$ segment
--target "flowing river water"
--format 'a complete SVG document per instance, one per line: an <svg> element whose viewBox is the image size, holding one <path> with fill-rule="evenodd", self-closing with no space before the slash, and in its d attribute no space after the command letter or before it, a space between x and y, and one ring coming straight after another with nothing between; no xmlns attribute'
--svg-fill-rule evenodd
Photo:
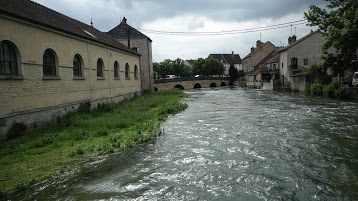
<svg viewBox="0 0 358 201"><path fill-rule="evenodd" d="M170 118L162 124L164 134L151 142L121 153L109 156L101 160L83 164L76 173L63 180L40 186L30 192L21 194L17 199L32 200L358 200L358 103L306 97L301 94L282 93L250 90L237 88L189 90L190 97L184 101L189 105L187 110Z"/></svg>

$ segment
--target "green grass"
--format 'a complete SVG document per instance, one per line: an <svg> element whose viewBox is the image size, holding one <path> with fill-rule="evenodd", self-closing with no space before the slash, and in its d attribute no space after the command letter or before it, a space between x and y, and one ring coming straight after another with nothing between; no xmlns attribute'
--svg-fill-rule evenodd
<svg viewBox="0 0 358 201"><path fill-rule="evenodd" d="M77 112L69 114L58 119L57 123L45 126L36 130L29 134L6 141L0 143L0 198L8 195L9 193L25 189L34 184L42 181L54 175L62 172L69 166L74 166L79 162L87 160L91 157L101 155L119 152L132 147L138 144L146 142L156 137L160 134L160 122L164 120L170 115L180 112L186 109L187 105L180 101L187 95L180 90L168 90L139 96L135 97L131 100L127 100L119 104L111 104L99 105L97 110L88 112L85 105Z"/></svg>

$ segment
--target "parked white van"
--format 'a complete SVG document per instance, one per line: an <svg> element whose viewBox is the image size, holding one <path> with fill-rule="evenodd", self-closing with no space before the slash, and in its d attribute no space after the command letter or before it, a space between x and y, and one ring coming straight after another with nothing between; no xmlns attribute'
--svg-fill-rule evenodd
<svg viewBox="0 0 358 201"><path fill-rule="evenodd" d="M176 75L166 75L166 77L167 79L176 78Z"/></svg>
<svg viewBox="0 0 358 201"><path fill-rule="evenodd" d="M358 72L355 72L353 75L352 81L352 85L355 87L358 86Z"/></svg>

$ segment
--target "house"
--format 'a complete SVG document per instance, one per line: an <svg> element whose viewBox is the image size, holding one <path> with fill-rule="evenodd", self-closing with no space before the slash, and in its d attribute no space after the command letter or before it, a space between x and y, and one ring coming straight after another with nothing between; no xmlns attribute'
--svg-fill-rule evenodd
<svg viewBox="0 0 358 201"><path fill-rule="evenodd" d="M153 80L154 76L153 71L152 48L152 40L147 36L142 33L128 24L127 23L127 19L124 17L120 24L115 27L106 33L118 41L130 48L141 54L140 63L141 69L141 73L142 89L145 90L152 91L154 84Z"/></svg>
<svg viewBox="0 0 358 201"><path fill-rule="evenodd" d="M288 39L288 46L284 48L279 51L280 59L280 81L282 86L287 87L293 90L304 91L306 82L308 78L307 76L312 66L313 65L319 63L321 60L321 48L324 43L322 33L316 31L310 33L298 40L295 39L298 38L294 35Z"/></svg>
<svg viewBox="0 0 358 201"><path fill-rule="evenodd" d="M106 34L89 25L83 23L29 0L2 0L0 6L0 139L5 139L7 133L13 122L26 124L28 129L34 128L38 125L46 122L55 121L58 117L76 109L83 103L90 103L92 107L100 103L113 102L119 102L126 98L141 93L141 67L140 54L124 45Z"/></svg>
<svg viewBox="0 0 358 201"><path fill-rule="evenodd" d="M186 65L192 67L195 61L196 63L196 60L189 59L191 60L185 60L184 63Z"/></svg>
<svg viewBox="0 0 358 201"><path fill-rule="evenodd" d="M258 68L260 63L262 64L262 61L270 55L277 50L276 46L274 45L269 41L268 41L265 43L264 43L259 40L256 43L256 48L252 47L250 53L242 59L242 65L244 74L245 73L247 73L255 69L256 68Z"/></svg>
<svg viewBox="0 0 358 201"><path fill-rule="evenodd" d="M209 58L213 58L217 60L218 60L224 64L225 72L224 74L227 76L229 73L229 68L231 67L229 66L233 64L236 69L240 71L242 70L242 62L241 58L239 54L234 54L233 50L231 54L211 54L207 57Z"/></svg>

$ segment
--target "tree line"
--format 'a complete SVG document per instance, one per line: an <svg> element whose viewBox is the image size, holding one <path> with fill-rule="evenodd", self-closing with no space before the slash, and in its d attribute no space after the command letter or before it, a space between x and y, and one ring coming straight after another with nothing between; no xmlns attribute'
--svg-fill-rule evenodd
<svg viewBox="0 0 358 201"><path fill-rule="evenodd" d="M183 59L178 58L174 60L167 59L161 62L154 62L153 67L154 71L158 74L158 78L164 78L168 75L175 75L178 77L190 77L198 75L201 76L225 76L225 68L223 63L216 59L212 58L199 58L194 62L192 66L186 65ZM237 69L231 64L229 71L229 77L235 79L235 80L239 77L239 73Z"/></svg>

